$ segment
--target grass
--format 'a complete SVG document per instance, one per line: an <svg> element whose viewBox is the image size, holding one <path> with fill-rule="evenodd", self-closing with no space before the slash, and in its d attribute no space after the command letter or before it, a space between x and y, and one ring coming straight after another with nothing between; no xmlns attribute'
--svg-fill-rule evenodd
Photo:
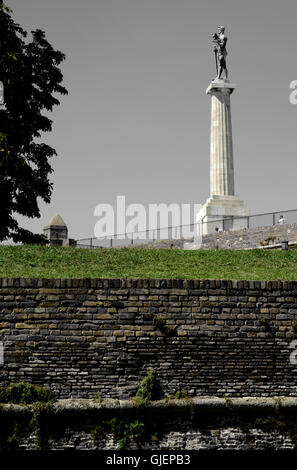
<svg viewBox="0 0 297 470"><path fill-rule="evenodd" d="M50 247L26 245L28 246L0 246L0 277L72 278L76 277L117 278L121 277L132 278L168 278L201 279L233 279L256 280L271 280L276 279L297 280L297 251L240 250L236 251L226 250L205 251L201 250L190 251L161 249L139 249L135 248L99 249L89 250L70 247Z"/></svg>

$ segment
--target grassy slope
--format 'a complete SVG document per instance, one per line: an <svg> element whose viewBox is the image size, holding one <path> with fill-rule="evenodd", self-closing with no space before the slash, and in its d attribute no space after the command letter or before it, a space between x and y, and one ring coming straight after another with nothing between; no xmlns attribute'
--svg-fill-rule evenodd
<svg viewBox="0 0 297 470"><path fill-rule="evenodd" d="M246 279L261 280L284 279L290 280L297 279L297 251L267 251L261 250L239 251L196 251L140 249L125 248L121 249L104 249L94 250L32 246L0 246L0 277L42 277L47 278L98 277L159 278L224 279Z"/></svg>

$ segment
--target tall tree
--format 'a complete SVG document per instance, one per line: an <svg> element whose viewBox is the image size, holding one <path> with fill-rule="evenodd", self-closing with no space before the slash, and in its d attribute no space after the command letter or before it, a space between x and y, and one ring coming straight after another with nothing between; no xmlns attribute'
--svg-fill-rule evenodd
<svg viewBox="0 0 297 470"><path fill-rule="evenodd" d="M17 214L31 218L41 217L38 205L38 198L49 204L52 191L52 184L49 177L53 170L49 162L49 158L57 154L50 146L35 140L41 137L42 133L52 131L52 122L46 114L60 103L55 94L67 95L67 90L62 86L63 76L58 65L66 58L63 53L55 50L47 40L44 32L38 29L31 32L29 41L27 32L23 30L21 26L15 23L11 15L12 11L0 1L0 80L4 85L5 107L0 108L0 241L11 238L16 242L34 243L39 241L42 237L20 227L16 219Z"/></svg>

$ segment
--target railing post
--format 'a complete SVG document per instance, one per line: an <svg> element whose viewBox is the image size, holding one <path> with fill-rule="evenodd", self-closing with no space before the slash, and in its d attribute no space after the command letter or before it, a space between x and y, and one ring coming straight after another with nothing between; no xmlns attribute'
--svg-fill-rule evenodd
<svg viewBox="0 0 297 470"><path fill-rule="evenodd" d="M113 244L113 240L111 236L110 241L110 246L112 249Z"/></svg>
<svg viewBox="0 0 297 470"><path fill-rule="evenodd" d="M272 216L273 214L273 225L275 225L275 213L273 212Z"/></svg>
<svg viewBox="0 0 297 470"><path fill-rule="evenodd" d="M133 245L133 233L132 231L131 241L131 245Z"/></svg>

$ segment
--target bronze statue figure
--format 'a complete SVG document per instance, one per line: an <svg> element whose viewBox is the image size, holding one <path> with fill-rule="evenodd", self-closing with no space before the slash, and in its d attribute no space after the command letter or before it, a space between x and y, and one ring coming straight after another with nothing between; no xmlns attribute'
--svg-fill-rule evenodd
<svg viewBox="0 0 297 470"><path fill-rule="evenodd" d="M213 41L216 45L215 45L214 49L216 60L217 75L216 79L221 79L222 73L224 70L225 74L225 78L228 79L228 72L226 64L226 60L227 52L226 48L227 38L225 34L225 27L223 26L219 26L218 29L218 33L219 34L215 33L212 35Z"/></svg>

